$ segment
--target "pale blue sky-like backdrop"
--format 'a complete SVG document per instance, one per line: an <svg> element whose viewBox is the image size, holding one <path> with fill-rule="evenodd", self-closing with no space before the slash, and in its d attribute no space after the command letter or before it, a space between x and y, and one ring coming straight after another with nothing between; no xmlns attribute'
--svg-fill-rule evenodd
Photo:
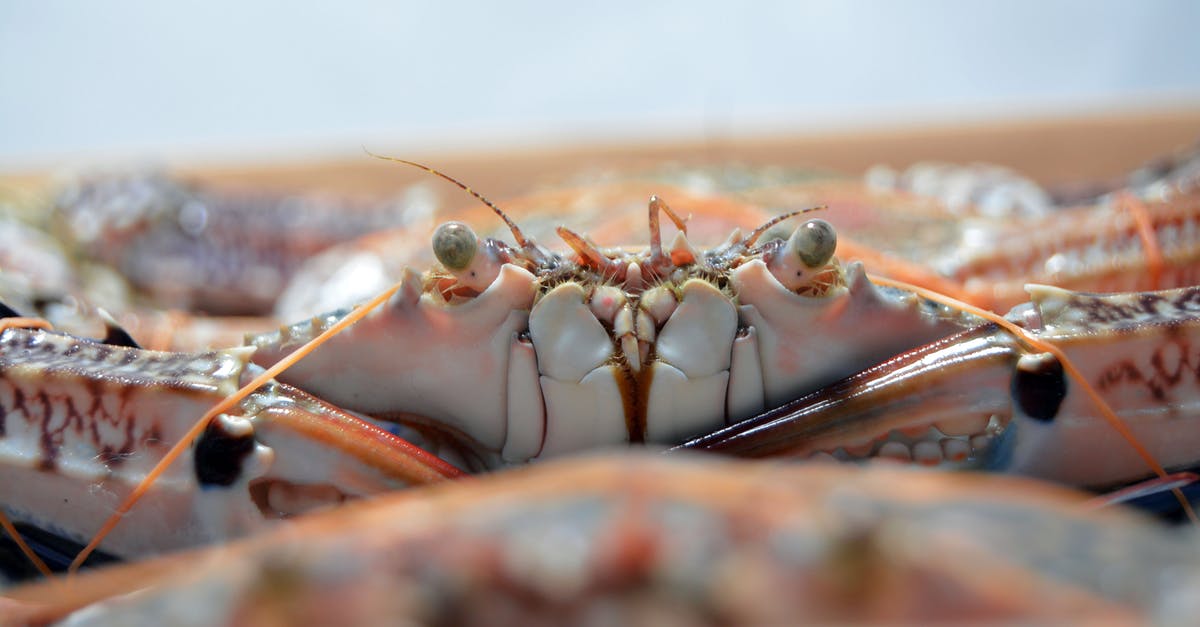
<svg viewBox="0 0 1200 627"><path fill-rule="evenodd" d="M1138 2L1011 0L952 1L640 2L388 2L381 0L319 2L113 0L105 2L0 0L0 167L9 169L102 162L107 159L246 160L351 154L365 144L416 151L494 151L508 148L837 130L1034 116L1200 106L1200 1L1156 0Z"/></svg>

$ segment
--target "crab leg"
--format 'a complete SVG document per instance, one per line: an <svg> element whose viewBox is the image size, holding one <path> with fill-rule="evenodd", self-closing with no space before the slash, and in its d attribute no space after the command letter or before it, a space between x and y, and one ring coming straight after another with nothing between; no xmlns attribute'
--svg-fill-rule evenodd
<svg viewBox="0 0 1200 627"><path fill-rule="evenodd" d="M0 495L4 512L21 523L37 526L74 542L84 542L198 416L261 370L248 362L253 349L234 349L197 354L167 353L114 346L47 331L12 328L0 334L0 458L6 465ZM104 551L124 558L245 534L271 520L350 498L459 475L455 469L390 434L289 386L271 382L215 418L181 464L174 464L102 546Z"/></svg>
<svg viewBox="0 0 1200 627"><path fill-rule="evenodd" d="M986 325L915 349L757 417L680 446L757 456L778 453L806 456L826 452L851 458L873 455L908 457L927 463L962 460L973 450L976 465L1083 486L1104 487L1148 476L1146 463L1096 410L1091 401L1063 376L1061 364L1048 354L1035 353L994 325ZM1200 438L1192 418L1200 407L1200 319L1196 303L1200 289L1194 288L1148 293L1111 295L1079 294L1042 286L1030 286L1033 304L1016 310L1008 317L1022 320L1031 334L1060 346L1128 428L1168 469L1196 464Z"/></svg>

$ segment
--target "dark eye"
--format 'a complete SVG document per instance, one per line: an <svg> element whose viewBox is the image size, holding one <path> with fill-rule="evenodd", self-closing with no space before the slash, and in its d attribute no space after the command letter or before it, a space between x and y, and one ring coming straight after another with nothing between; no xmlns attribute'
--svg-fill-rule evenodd
<svg viewBox="0 0 1200 627"><path fill-rule="evenodd" d="M818 268L827 264L833 256L837 245L836 231L832 225L822 219L814 219L806 222L799 227L793 236L796 251L803 263L810 268Z"/></svg>
<svg viewBox="0 0 1200 627"><path fill-rule="evenodd" d="M462 270L469 266L478 249L478 238L471 228L462 222L448 222L439 226L434 233L432 239L432 245L435 256L448 270Z"/></svg>

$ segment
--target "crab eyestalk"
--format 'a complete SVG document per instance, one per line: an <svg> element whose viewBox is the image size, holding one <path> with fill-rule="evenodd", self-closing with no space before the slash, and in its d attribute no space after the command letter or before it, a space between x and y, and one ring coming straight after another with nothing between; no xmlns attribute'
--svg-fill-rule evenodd
<svg viewBox="0 0 1200 627"><path fill-rule="evenodd" d="M510 261L511 257L501 243L491 239L481 240L469 226L461 222L454 221L441 224L435 231L432 238L432 248L437 259L454 277L456 285L479 293L488 287L498 276L502 265Z"/></svg>
<svg viewBox="0 0 1200 627"><path fill-rule="evenodd" d="M446 268L452 271L464 271L474 259L478 249L478 237L469 226L461 222L454 221L442 224L435 231L432 238L432 247L436 257Z"/></svg>
<svg viewBox="0 0 1200 627"><path fill-rule="evenodd" d="M788 289L794 292L809 290L820 292L821 278L833 258L837 245L837 236L834 227L829 223L820 219L811 219L800 225L785 242L770 242L763 258L775 278Z"/></svg>
<svg viewBox="0 0 1200 627"><path fill-rule="evenodd" d="M837 241L836 232L831 224L821 219L812 219L802 224L789 239L785 251L789 253L793 253L810 269L815 270L821 268L831 260L836 249Z"/></svg>

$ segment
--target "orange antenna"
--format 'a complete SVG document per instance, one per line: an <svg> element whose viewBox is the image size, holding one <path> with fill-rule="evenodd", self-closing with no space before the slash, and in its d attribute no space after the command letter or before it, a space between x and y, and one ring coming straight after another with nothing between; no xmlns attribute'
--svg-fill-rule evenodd
<svg viewBox="0 0 1200 627"><path fill-rule="evenodd" d="M1162 277L1164 273L1165 261L1148 208L1144 203L1131 193L1123 193L1118 196L1117 202L1131 214L1135 223L1139 237L1142 243L1147 267L1146 271L1150 281L1150 290L1157 290L1162 289Z"/></svg>
<svg viewBox="0 0 1200 627"><path fill-rule="evenodd" d="M9 317L7 318L0 318L0 333L11 328L38 329L50 331L53 330L53 325L48 321L42 318L22 317Z"/></svg>
<svg viewBox="0 0 1200 627"><path fill-rule="evenodd" d="M18 531L15 526L7 516L0 512L0 525L16 544L25 556L37 569L44 576L49 579L54 579L54 574L51 570L28 545Z"/></svg>
<svg viewBox="0 0 1200 627"><path fill-rule="evenodd" d="M398 158L375 154L365 148L365 152L374 158L401 163L421 169L452 183L473 196L493 210L505 223L510 229L518 245L522 248L529 248L531 245L518 226L495 204L463 183L452 177L424 164Z"/></svg>

